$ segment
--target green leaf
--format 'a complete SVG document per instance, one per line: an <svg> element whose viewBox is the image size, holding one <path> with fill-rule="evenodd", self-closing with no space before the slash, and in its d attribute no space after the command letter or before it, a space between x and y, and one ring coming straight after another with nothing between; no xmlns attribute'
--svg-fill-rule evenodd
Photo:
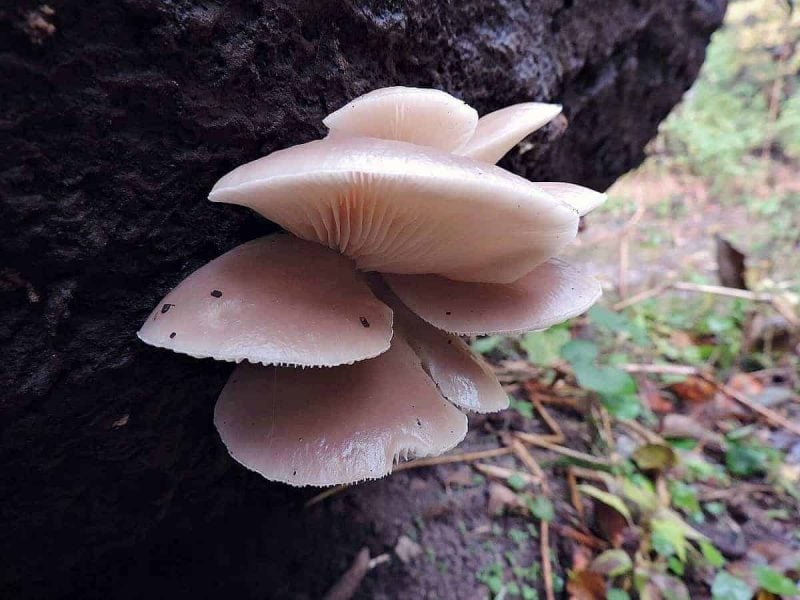
<svg viewBox="0 0 800 600"><path fill-rule="evenodd" d="M526 481L519 473L514 473L505 480L509 487L516 491L519 491L526 487Z"/></svg>
<svg viewBox="0 0 800 600"><path fill-rule="evenodd" d="M607 600L630 600L629 594L625 591L621 589L617 588L613 588L608 591L606 596Z"/></svg>
<svg viewBox="0 0 800 600"><path fill-rule="evenodd" d="M572 340L567 343L561 348L560 353L561 357L573 366L580 364L590 364L594 362L598 355L598 348L593 342L578 339Z"/></svg>
<svg viewBox="0 0 800 600"><path fill-rule="evenodd" d="M760 474L765 472L768 458L762 448L744 444L731 443L726 454L726 468L733 474L742 477L748 477Z"/></svg>
<svg viewBox="0 0 800 600"><path fill-rule="evenodd" d="M637 387L634 379L626 372L617 368L608 366L598 366L588 363L577 363L572 366L580 386L588 390L597 392L604 395L630 395L636 393Z"/></svg>
<svg viewBox="0 0 800 600"><path fill-rule="evenodd" d="M621 498L610 493L593 486L585 484L582 484L577 487L584 494L593 498L614 509L630 523L632 519L630 511Z"/></svg>
<svg viewBox="0 0 800 600"><path fill-rule="evenodd" d="M552 502L545 496L526 497L526 503L529 510L533 516L543 521L550 522L554 519L555 514Z"/></svg>
<svg viewBox="0 0 800 600"><path fill-rule="evenodd" d="M682 510L688 515L693 516L701 513L701 509L696 490L692 486L676 480L668 483L672 500L672 504L676 507Z"/></svg>
<svg viewBox="0 0 800 600"><path fill-rule="evenodd" d="M487 354L497 349L504 339L504 336L494 335L489 336L479 337L472 341L471 345L471 349L476 352L482 354Z"/></svg>
<svg viewBox="0 0 800 600"><path fill-rule="evenodd" d="M511 408L519 413L524 417L529 418L533 418L533 405L529 401L517 399L510 396L510 401L509 403Z"/></svg>
<svg viewBox="0 0 800 600"><path fill-rule="evenodd" d="M719 568L726 562L720 551L707 540L700 540L698 544L702 554L705 559L712 567Z"/></svg>
<svg viewBox="0 0 800 600"><path fill-rule="evenodd" d="M770 568L765 566L756 566L754 571L758 585L763 589L774 594L781 596L791 596L800 595L800 589L792 580Z"/></svg>
<svg viewBox="0 0 800 600"><path fill-rule="evenodd" d="M571 336L568 328L562 326L560 327L554 327L542 332L533 332L525 334L521 339L519 343L528 356L529 360L535 365L547 367L552 366L559 360L559 352L565 344L570 341Z"/></svg>
<svg viewBox="0 0 800 600"><path fill-rule="evenodd" d="M623 479L622 492L627 499L636 504L641 511L651 513L656 510L658 503L658 499L652 484L645 480L638 485L629 479Z"/></svg>
<svg viewBox="0 0 800 600"><path fill-rule="evenodd" d="M616 395L605 395L601 394L600 399L603 405L613 417L620 419L632 420L636 418L641 414L642 408L638 395L634 394Z"/></svg>
<svg viewBox="0 0 800 600"><path fill-rule="evenodd" d="M671 519L661 518L655 518L651 520L652 538L652 543L657 552L663 556L670 556L673 552L684 563L686 559L686 539L685 530L681 523Z"/></svg>
<svg viewBox="0 0 800 600"><path fill-rule="evenodd" d="M683 576L685 569L684 565L678 558L674 556L670 556L668 559L668 566L672 572L679 576Z"/></svg>
<svg viewBox="0 0 800 600"><path fill-rule="evenodd" d="M603 552L593 560L589 569L594 572L611 577L619 576L628 573L632 568L632 562L630 557L624 550L618 549L612 549Z"/></svg>
<svg viewBox="0 0 800 600"><path fill-rule="evenodd" d="M711 586L712 600L751 600L753 595L753 591L748 584L744 581L731 575L725 571L721 571L716 576Z"/></svg>
<svg viewBox="0 0 800 600"><path fill-rule="evenodd" d="M652 443L648 443L637 448L632 457L640 469L648 471L663 471L668 469L676 463L677 458L673 449L666 445Z"/></svg>
<svg viewBox="0 0 800 600"><path fill-rule="evenodd" d="M588 312L588 316L591 322L598 326L617 333L629 332L631 325L630 321L623 314L612 311L600 305L594 305Z"/></svg>

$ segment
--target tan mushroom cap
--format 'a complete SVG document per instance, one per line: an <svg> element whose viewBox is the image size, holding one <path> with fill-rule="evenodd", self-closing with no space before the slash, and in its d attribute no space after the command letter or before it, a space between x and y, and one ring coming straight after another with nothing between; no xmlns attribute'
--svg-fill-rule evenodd
<svg viewBox="0 0 800 600"><path fill-rule="evenodd" d="M513 282L569 244L576 236L579 216L572 207L555 199L533 183L497 167L431 148L395 141L353 137L333 137L279 151L235 169L215 184L209 199L248 206L302 238L324 244L354 259L361 270L394 273L433 273L463 281Z"/></svg>
<svg viewBox="0 0 800 600"><path fill-rule="evenodd" d="M546 124L560 114L563 108L559 105L542 103L523 103L507 107L488 114L480 118L472 138L463 146L455 150L456 154L491 163L495 163L526 137Z"/></svg>
<svg viewBox="0 0 800 600"><path fill-rule="evenodd" d="M431 275L408 276L404 275L388 275L384 278L392 290L413 312L432 325L443 330L462 335L491 334L507 334L543 329L583 313L595 303L602 291L598 281L560 259L550 259L516 282L509 284L498 284L458 282Z"/></svg>
<svg viewBox="0 0 800 600"><path fill-rule="evenodd" d="M588 188L574 184L561 182L536 182L536 185L555 198L571 206L578 212L580 216L584 216L605 202L608 196L604 193L598 192Z"/></svg>
<svg viewBox="0 0 800 600"><path fill-rule="evenodd" d="M422 369L418 358L402 339L395 339L390 350L374 359L336 368L304 370L243 364L236 368L217 401L214 422L229 452L238 462L269 479L300 486L322 486L351 483L388 475L397 459L439 454L453 447L465 437L467 429L466 416L444 399Z"/></svg>
<svg viewBox="0 0 800 600"><path fill-rule="evenodd" d="M392 312L385 304L376 299L350 260L324 247L286 235L271 235L240 245L194 272L165 297L148 318L138 333L140 339L149 344L194 356L238 362L244 360L266 364L287 364L303 366L333 366L371 358L388 350L392 334Z"/></svg>
<svg viewBox="0 0 800 600"><path fill-rule="evenodd" d="M403 141L451 151L461 146L471 138L478 122L477 112L464 102L440 90L397 86L379 89L361 96L326 117L322 122L334 133Z"/></svg>

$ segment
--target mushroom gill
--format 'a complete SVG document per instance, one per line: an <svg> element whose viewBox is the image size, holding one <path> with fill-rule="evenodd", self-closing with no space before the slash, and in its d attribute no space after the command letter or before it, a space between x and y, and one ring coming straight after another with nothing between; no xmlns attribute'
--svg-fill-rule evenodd
<svg viewBox="0 0 800 600"><path fill-rule="evenodd" d="M246 205L303 239L319 242L352 258L360 270L410 274L435 273L455 280L511 283L569 244L576 237L579 217L574 208L548 194L534 184L498 167L431 148L397 141L362 137L335 137L291 147L239 167L221 179L211 191L210 200Z"/></svg>
<svg viewBox="0 0 800 600"><path fill-rule="evenodd" d="M511 333L544 328L586 311L601 293L599 283L555 256L576 237L579 217L603 202L605 195L570 183L532 183L492 164L523 138L558 114L560 106L533 103L511 106L478 119L473 108L441 91L391 87L362 96L325 119L330 136L280 151L241 166L218 180L209 199L247 206L291 232L249 241L199 269L165 297L144 324L138 336L149 344L196 356L269 365L318 366L316 370L242 363L237 366L217 401L214 423L233 458L267 478L296 485L333 485L384 476L400 458L438 454L456 445L466 433L465 411L488 412L504 409L509 401L488 363L473 354L458 334Z"/></svg>

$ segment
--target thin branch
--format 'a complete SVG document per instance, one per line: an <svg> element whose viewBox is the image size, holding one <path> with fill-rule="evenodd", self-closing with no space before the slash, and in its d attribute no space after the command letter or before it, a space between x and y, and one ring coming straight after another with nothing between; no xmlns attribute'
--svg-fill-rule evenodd
<svg viewBox="0 0 800 600"><path fill-rule="evenodd" d="M480 451L449 455L444 455L419 459L403 463L396 465L393 471L396 472L423 467L462 462L470 462L483 459L506 455L511 453L511 449L504 447Z"/></svg>
<svg viewBox="0 0 800 600"><path fill-rule="evenodd" d="M540 520L540 548L543 571L544 584L546 597L547 600L555 600L553 585L553 577L550 553L549 532L549 523L545 520Z"/></svg>
<svg viewBox="0 0 800 600"><path fill-rule="evenodd" d="M516 457L539 481L543 490L547 495L550 491L546 476L536 460L526 447L522 443L519 439L511 438L510 447L513 453Z"/></svg>
<svg viewBox="0 0 800 600"><path fill-rule="evenodd" d="M515 435L523 442L544 448L574 459L608 468L612 465L607 459L595 456L555 444L536 435L523 432L516 432Z"/></svg>
<svg viewBox="0 0 800 600"><path fill-rule="evenodd" d="M621 369L629 373L640 373L670 375L682 375L689 376L701 374L700 370L692 366L668 364L638 364L631 363L619 365Z"/></svg>

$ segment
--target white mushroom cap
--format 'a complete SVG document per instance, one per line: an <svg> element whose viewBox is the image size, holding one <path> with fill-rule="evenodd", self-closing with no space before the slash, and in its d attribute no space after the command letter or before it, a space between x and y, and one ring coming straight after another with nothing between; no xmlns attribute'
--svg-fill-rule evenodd
<svg viewBox="0 0 800 600"><path fill-rule="evenodd" d="M324 247L286 235L271 235L240 245L194 272L165 297L148 318L137 335L146 343L197 357L210 357L220 360L313 366L329 366L350 363L379 355L388 349L392 335L392 312L385 304L376 299L350 260Z"/></svg>
<svg viewBox="0 0 800 600"><path fill-rule="evenodd" d="M579 185L561 182L536 182L536 185L555 198L571 206L582 216L587 214L604 203L607 199L607 195Z"/></svg>
<svg viewBox="0 0 800 600"><path fill-rule="evenodd" d="M599 282L560 259L551 259L514 283L502 284L459 282L432 275L385 275L385 279L392 290L413 312L432 325L446 331L463 335L490 334L508 334L543 329L582 313L592 306L602 293Z"/></svg>
<svg viewBox="0 0 800 600"><path fill-rule="evenodd" d="M496 163L509 151L526 137L549 122L561 113L562 109L560 105L540 103L523 103L507 107L488 114L480 118L472 138L463 146L457 149L454 153L485 162Z"/></svg>
<svg viewBox="0 0 800 600"><path fill-rule="evenodd" d="M279 151L235 169L215 184L209 199L248 206L304 239L322 243L354 259L359 269L392 273L433 273L463 281L513 282L569 244L577 233L579 214L570 206L557 200L532 183L495 166L429 148L396 141L354 137L333 137Z"/></svg>
<svg viewBox="0 0 800 600"><path fill-rule="evenodd" d="M439 148L449 152L461 146L471 138L478 122L477 112L462 101L440 90L397 86L379 89L361 96L326 117L323 122L332 132L344 134L402 141Z"/></svg>
<svg viewBox="0 0 800 600"><path fill-rule="evenodd" d="M222 392L216 406L214 422L230 454L243 465L269 479L300 486L322 486L351 483L388 475L397 459L439 454L453 447L464 438L467 430L467 417L444 399L420 365L419 359L402 339L394 339L390 350L376 358L351 365L327 369L304 370L243 364L237 367Z"/></svg>
<svg viewBox="0 0 800 600"><path fill-rule="evenodd" d="M431 326L409 310L381 280L379 285L372 284L375 293L392 308L394 316L395 337L401 336L419 357L422 367L436 384L441 394L452 403L466 410L481 413L495 412L507 408L509 403L508 396L503 390L492 369L483 359L473 353L469 347L461 338Z"/></svg>

